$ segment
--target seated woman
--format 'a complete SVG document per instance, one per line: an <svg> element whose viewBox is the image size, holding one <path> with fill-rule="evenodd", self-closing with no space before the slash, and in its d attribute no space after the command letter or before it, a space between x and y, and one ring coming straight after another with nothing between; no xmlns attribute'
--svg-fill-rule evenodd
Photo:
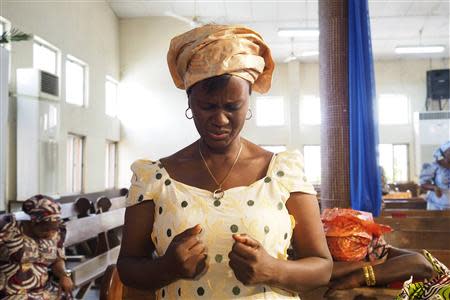
<svg viewBox="0 0 450 300"><path fill-rule="evenodd" d="M65 269L63 241L65 231L61 224L60 206L48 196L38 195L27 200L23 204L23 211L29 215L31 220L19 222L15 220L14 215L3 215L0 219L0 299L37 300L61 299L63 293L70 298L73 285L70 276ZM48 268L50 268L55 276L59 278L59 288L54 287L49 279Z"/></svg>
<svg viewBox="0 0 450 300"><path fill-rule="evenodd" d="M393 247L385 242L382 235L393 230L388 226L374 223L371 213L342 208L324 209L322 218L329 248L334 260L333 270L328 293L334 290L348 289L363 286L385 286L393 282L409 280L412 275L414 279L425 279L433 277L433 266L426 256L419 253Z"/></svg>
<svg viewBox="0 0 450 300"><path fill-rule="evenodd" d="M297 292L326 284L331 276L332 262L326 243L314 188L304 179L301 154L297 151L288 151L276 155L239 136L246 119L250 118L249 101L251 91L267 92L270 87L274 64L268 47L258 33L242 26L206 25L185 33L172 39L168 55L169 68L176 86L187 90L188 102L186 117L193 120L200 138L192 144L165 158L156 161L139 160L132 164L133 177L128 199L121 251L117 264L120 277L124 284L141 290L156 291L158 299L229 299L234 298L257 299L298 299ZM294 261L287 260L287 251L291 240L300 257Z"/></svg>
<svg viewBox="0 0 450 300"><path fill-rule="evenodd" d="M436 150L433 155L435 161L431 163L425 163L422 168L420 179L421 188L428 191L426 197L428 210L445 210L450 209L450 140Z"/></svg>

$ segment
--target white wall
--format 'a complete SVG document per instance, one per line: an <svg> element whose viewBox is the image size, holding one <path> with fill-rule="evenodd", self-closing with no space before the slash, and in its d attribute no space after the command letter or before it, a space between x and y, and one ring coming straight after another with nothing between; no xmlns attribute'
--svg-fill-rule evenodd
<svg viewBox="0 0 450 300"><path fill-rule="evenodd" d="M198 136L192 121L185 118L185 110L188 105L185 91L177 89L173 83L167 66L166 57L171 38L190 29L185 23L166 17L152 17L154 18L120 19L120 59L121 65L120 102L121 138L119 156L119 180L120 186L129 186L131 172L129 168L131 163L138 158L158 159L171 154L196 140Z"/></svg>
<svg viewBox="0 0 450 300"><path fill-rule="evenodd" d="M0 14L10 21L13 26L25 32L35 34L58 48L61 52L61 112L61 140L59 144L59 181L58 188L60 193L64 194L66 190L65 178L66 166L66 143L67 133L75 133L85 136L84 183L84 193L105 190L105 144L106 140L118 141L120 137L120 127L118 119L114 119L105 115L105 76L109 75L119 80L119 21L106 2L75 2L61 1L35 2L31 1L21 2L8 1L2 3ZM65 103L65 68L65 58L68 53L86 62L89 66L89 102L88 107L79 107ZM11 96L9 156L7 199L15 199L16 193L16 167L15 98ZM12 44L10 89L11 93L15 94L15 69L20 68L29 68L33 66L32 57L32 42L27 42Z"/></svg>

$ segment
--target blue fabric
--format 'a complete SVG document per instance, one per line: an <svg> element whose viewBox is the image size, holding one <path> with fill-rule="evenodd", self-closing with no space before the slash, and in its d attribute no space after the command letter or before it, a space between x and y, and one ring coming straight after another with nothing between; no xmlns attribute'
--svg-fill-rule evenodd
<svg viewBox="0 0 450 300"><path fill-rule="evenodd" d="M373 63L368 6L368 0L348 0L348 35L349 107L350 145L350 187L351 205L353 209L371 212L375 216L379 216L381 209L381 181L377 158L378 138L378 127L376 123L374 106L375 94Z"/></svg>

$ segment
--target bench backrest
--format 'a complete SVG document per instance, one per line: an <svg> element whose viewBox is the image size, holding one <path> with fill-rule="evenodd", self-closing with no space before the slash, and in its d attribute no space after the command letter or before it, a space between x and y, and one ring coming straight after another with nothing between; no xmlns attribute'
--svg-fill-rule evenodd
<svg viewBox="0 0 450 300"><path fill-rule="evenodd" d="M101 233L103 233L123 225L124 221L125 208L122 208L96 215L92 215L84 218L72 220L66 222L67 234L64 245L67 247L68 246L76 244L97 236Z"/></svg>

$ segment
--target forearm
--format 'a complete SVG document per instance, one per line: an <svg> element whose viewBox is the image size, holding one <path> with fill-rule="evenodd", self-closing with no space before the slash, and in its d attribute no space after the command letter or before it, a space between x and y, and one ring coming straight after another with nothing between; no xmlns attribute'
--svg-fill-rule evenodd
<svg viewBox="0 0 450 300"><path fill-rule="evenodd" d="M154 258L154 259L146 257L119 257L117 264L117 267L121 281L126 285L141 290L156 290L178 280L173 269L164 257ZM145 273L145 277L141 275Z"/></svg>
<svg viewBox="0 0 450 300"><path fill-rule="evenodd" d="M281 288L291 290L291 291L302 292L321 286L328 284L331 275L333 264L332 259L317 257L308 257L292 261L284 260L277 260L276 264L274 264L274 272L273 281L268 284Z"/></svg>
<svg viewBox="0 0 450 300"><path fill-rule="evenodd" d="M433 269L430 263L421 255L417 253L412 254L404 255L392 258L388 260L384 263L373 267L376 278L377 285L384 285L390 283L394 281L403 281L409 279L411 275L415 278L430 278L432 275Z"/></svg>
<svg viewBox="0 0 450 300"><path fill-rule="evenodd" d="M66 276L65 267L65 263L63 259L62 258L58 258L53 264L52 267L52 271L55 276L59 278L61 278L64 276Z"/></svg>
<svg viewBox="0 0 450 300"><path fill-rule="evenodd" d="M357 270L359 270L365 265L369 263L362 261L348 262L344 262L338 261L340 262L334 262L333 265L333 269L331 277L331 280L345 276Z"/></svg>
<svg viewBox="0 0 450 300"><path fill-rule="evenodd" d="M434 191L437 186L431 183L424 183L426 184L422 184L421 187L424 190L430 191Z"/></svg>

